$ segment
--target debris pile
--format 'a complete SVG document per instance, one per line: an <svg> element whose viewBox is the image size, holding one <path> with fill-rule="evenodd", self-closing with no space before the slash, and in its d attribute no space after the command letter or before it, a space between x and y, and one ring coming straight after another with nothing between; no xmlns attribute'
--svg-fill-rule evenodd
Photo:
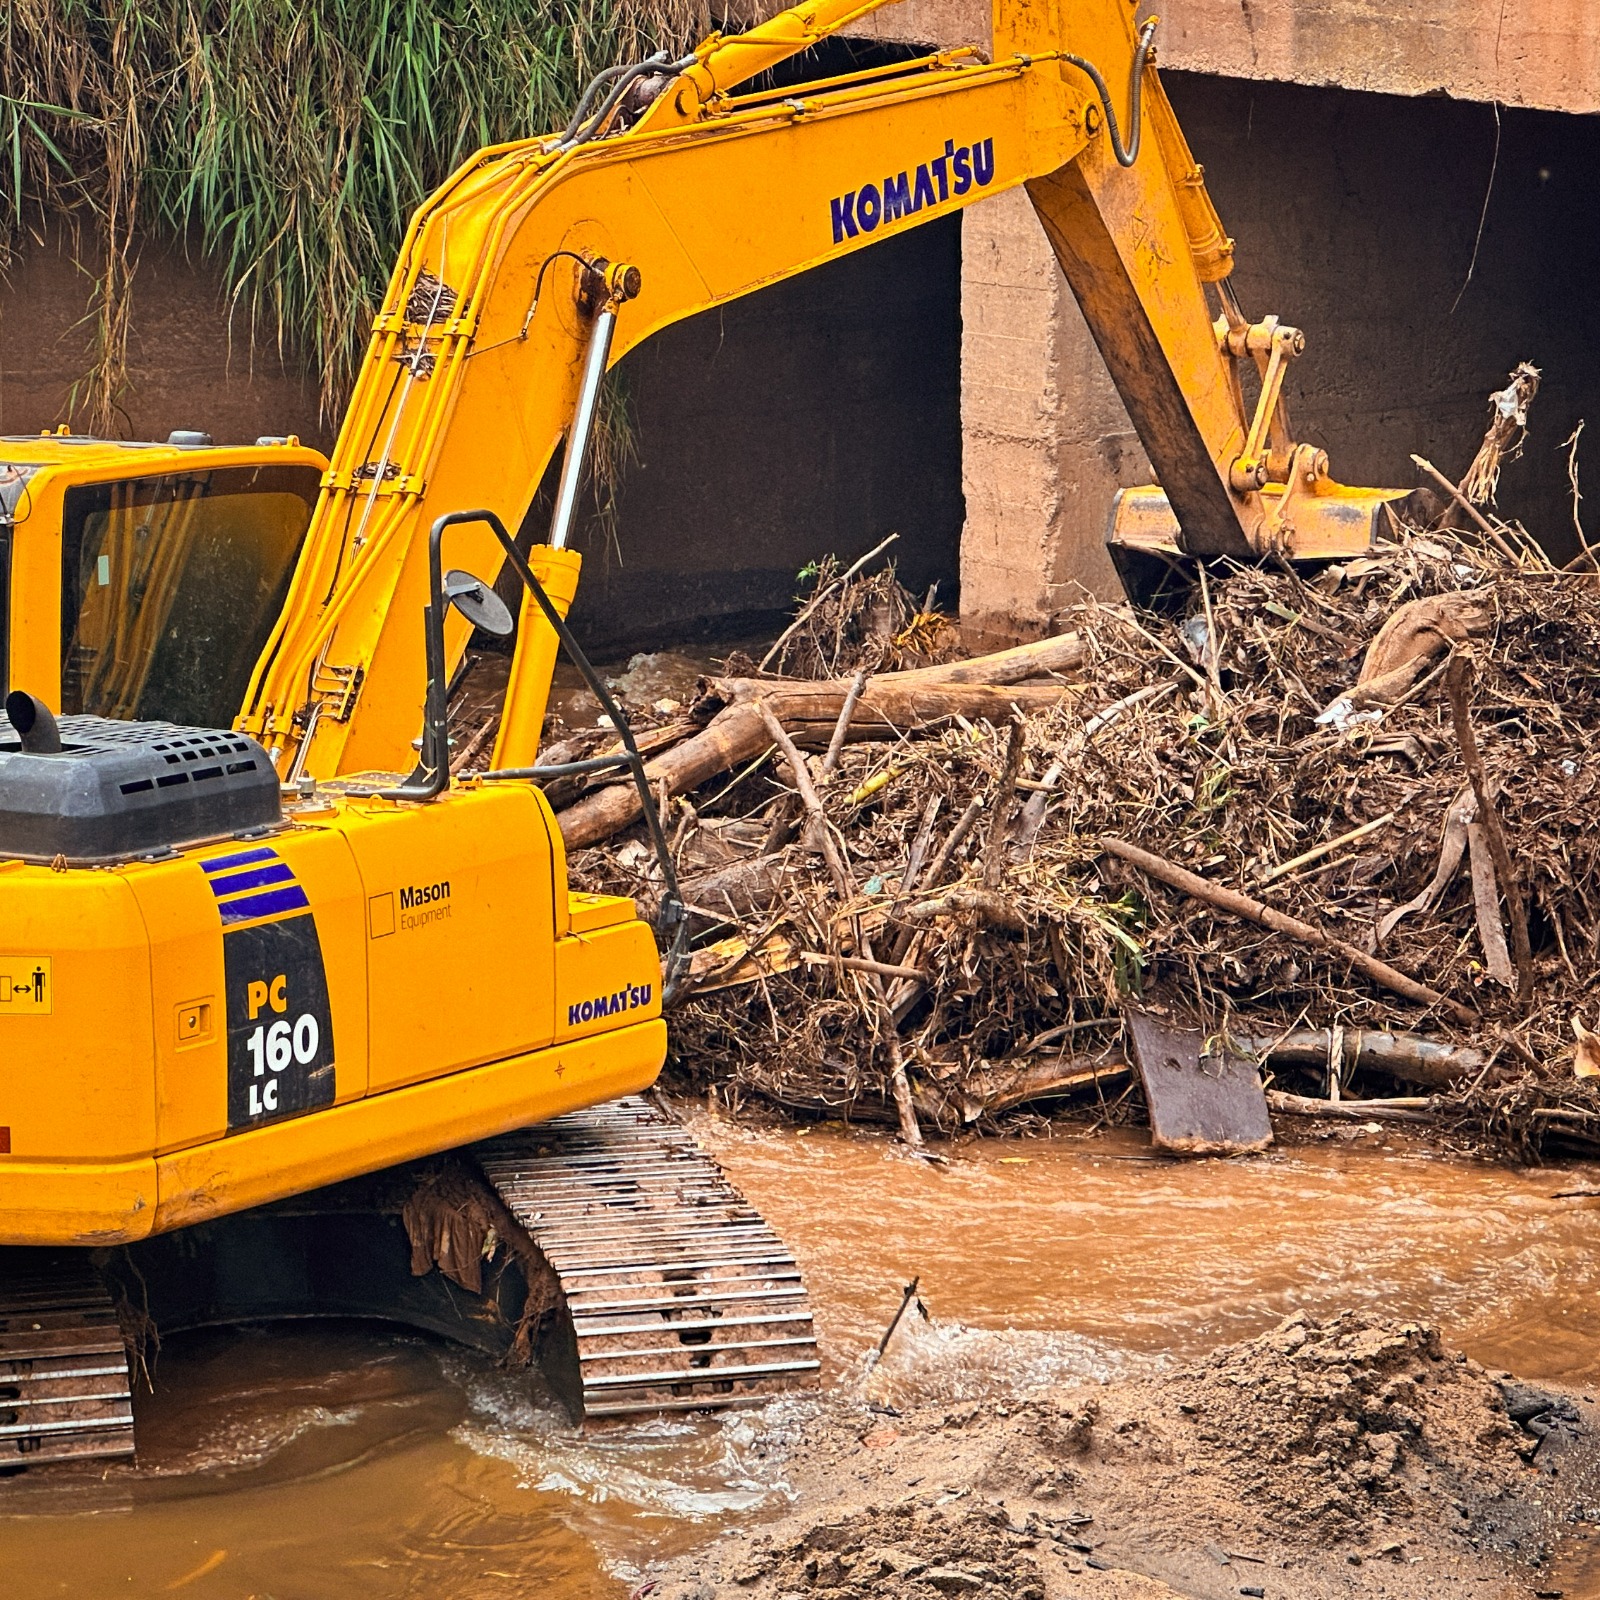
<svg viewBox="0 0 1600 1600"><path fill-rule="evenodd" d="M1522 1430L1510 1419L1504 1393L1477 1364L1449 1358L1433 1328L1348 1312L1320 1324L1302 1312L1257 1338L1220 1351L1175 1376L1171 1397L1197 1445L1212 1458L1213 1469L1244 1503L1324 1544L1364 1535L1384 1509L1438 1516L1448 1528L1478 1522L1492 1536L1492 1507L1541 1446L1540 1435ZM1571 1405L1545 1393L1543 1416Z"/></svg>
<svg viewBox="0 0 1600 1600"><path fill-rule="evenodd" d="M787 1470L798 1505L770 1527L737 1532L659 1572L662 1600L707 1600L726 1594L1014 1595L1064 1593L1126 1597L1272 1595L1289 1599L1435 1596L1443 1584L1491 1582L1546 1567L1558 1532L1590 1514L1598 1415L1591 1401L1498 1377L1444 1345L1429 1326L1349 1313L1320 1322L1303 1314L1190 1366L962 1406L875 1412L842 1397Z"/></svg>
<svg viewBox="0 0 1600 1600"><path fill-rule="evenodd" d="M645 717L639 731L696 942L673 1031L677 1069L732 1102L750 1094L796 1111L898 1122L905 1137L992 1121L1016 1107L1073 1098L1103 1117L1138 1107L1124 1035L1130 1005L1189 1023L1268 1074L1275 1110L1432 1122L1461 1138L1539 1150L1553 1141L1600 1149L1600 828L1600 559L1557 568L1519 526L1485 514L1441 478L1451 495L1442 516L1392 515L1389 537L1358 558L1307 569L1214 563L1164 612L1087 601L1059 617L1059 635L993 655L954 660L955 630L895 582L891 570L821 570L795 621L759 664L742 657L700 683L696 702ZM631 783L608 773L551 787L576 880L654 906L662 892ZM563 742L556 760L578 760L616 747L603 726Z"/></svg>

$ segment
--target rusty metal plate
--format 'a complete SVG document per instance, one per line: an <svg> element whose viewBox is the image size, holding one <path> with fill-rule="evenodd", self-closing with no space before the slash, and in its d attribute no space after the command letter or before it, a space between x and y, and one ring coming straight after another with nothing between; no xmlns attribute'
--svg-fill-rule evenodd
<svg viewBox="0 0 1600 1600"><path fill-rule="evenodd" d="M1260 1075L1254 1063L1229 1054L1202 1055L1205 1039L1201 1031L1178 1026L1149 1012L1129 1008L1126 1014L1132 1040L1134 1061L1144 1087L1154 1147L1185 1156L1231 1155L1260 1151L1272 1143L1273 1134Z"/></svg>

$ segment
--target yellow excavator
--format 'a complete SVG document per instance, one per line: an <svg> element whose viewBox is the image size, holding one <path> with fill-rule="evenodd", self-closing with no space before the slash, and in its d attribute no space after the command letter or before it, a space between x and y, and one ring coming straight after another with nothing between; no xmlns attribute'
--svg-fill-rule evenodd
<svg viewBox="0 0 1600 1600"><path fill-rule="evenodd" d="M11 729L0 755L0 1465L132 1451L125 1324L143 1314L167 1329L240 1316L376 1310L495 1346L538 1341L558 1389L582 1416L749 1403L818 1371L810 1314L792 1257L711 1163L639 1098L664 1061L663 991L675 983L684 933L669 856L647 803L667 894L654 931L627 900L574 893L543 781L611 760L540 767L537 753L557 649L568 649L624 735L616 769L650 792L627 725L565 627L580 561L569 545L587 444L606 367L660 327L1016 186L1025 186L1162 481L1117 503L1112 544L1130 582L1193 558L1342 555L1367 547L1389 492L1344 488L1289 430L1282 380L1304 341L1292 326L1244 317L1228 285L1233 253L1154 70L1154 29L1123 0L996 0L993 56L964 48L778 91L738 87L872 11L883 0L813 0L741 34L600 73L560 133L480 151L420 208L408 231L330 463L288 438L223 449L197 433L146 446L57 435L0 440L0 671ZM474 629L517 637L491 770L452 781L445 692ZM565 440L549 542L524 550L511 534ZM521 589L516 620L493 586L508 566ZM491 1240L505 1269L482 1278Z"/></svg>

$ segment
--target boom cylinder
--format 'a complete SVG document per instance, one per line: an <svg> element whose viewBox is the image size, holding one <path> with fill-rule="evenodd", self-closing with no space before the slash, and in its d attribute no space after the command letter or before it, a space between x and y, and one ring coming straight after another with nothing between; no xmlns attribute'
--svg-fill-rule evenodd
<svg viewBox="0 0 1600 1600"><path fill-rule="evenodd" d="M616 323L616 312L609 304L598 310L591 333L574 419L569 432L548 543L552 549L564 549L570 535L582 482L582 471L593 426Z"/></svg>

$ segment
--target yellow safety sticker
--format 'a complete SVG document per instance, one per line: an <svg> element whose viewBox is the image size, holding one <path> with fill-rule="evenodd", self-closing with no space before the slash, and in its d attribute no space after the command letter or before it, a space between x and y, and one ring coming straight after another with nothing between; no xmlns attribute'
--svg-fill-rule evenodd
<svg viewBox="0 0 1600 1600"><path fill-rule="evenodd" d="M53 965L51 956L0 953L0 1018L19 1015L48 1015L54 1011Z"/></svg>

